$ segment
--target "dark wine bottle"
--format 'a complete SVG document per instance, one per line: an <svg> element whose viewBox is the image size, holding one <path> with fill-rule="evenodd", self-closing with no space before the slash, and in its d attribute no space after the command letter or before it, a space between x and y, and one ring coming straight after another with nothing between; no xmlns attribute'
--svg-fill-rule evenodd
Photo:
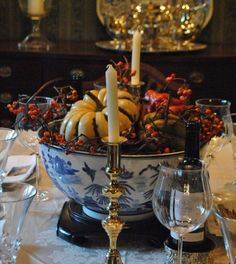
<svg viewBox="0 0 236 264"><path fill-rule="evenodd" d="M178 169L179 168L183 170L200 169L202 168L202 164L199 153L200 145L199 138L200 140L200 124L197 122L188 122L186 125L186 129L185 150L184 157L178 165ZM183 252L207 252L212 250L215 246L214 242L209 238L207 237L206 232L206 228L204 224L200 228L183 236ZM175 232L171 231L168 238L165 242L166 246L172 249L177 250L178 246L178 236ZM191 180L194 187L190 191L197 194L202 192L202 185L198 184L200 180L198 175L194 174Z"/></svg>

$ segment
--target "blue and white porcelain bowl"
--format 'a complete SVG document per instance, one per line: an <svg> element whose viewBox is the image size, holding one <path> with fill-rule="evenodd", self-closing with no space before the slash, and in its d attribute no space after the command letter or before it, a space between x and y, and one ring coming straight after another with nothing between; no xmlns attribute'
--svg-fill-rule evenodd
<svg viewBox="0 0 236 264"><path fill-rule="evenodd" d="M49 176L57 187L71 199L83 206L85 213L95 218L104 218L106 214L106 210L109 201L108 198L102 195L102 188L109 183L109 179L105 172L105 167L107 163L106 155L78 152L66 154L63 149L57 146L49 146L45 144L40 144L42 160L46 170ZM119 201L120 207L120 215L127 219L143 219L152 215L152 197L153 189L159 173L159 163L163 161L168 161L175 160L183 154L183 152L175 152L177 153L153 155L123 155L121 158L121 165L123 172L119 180L120 185L124 188L124 193Z"/></svg>

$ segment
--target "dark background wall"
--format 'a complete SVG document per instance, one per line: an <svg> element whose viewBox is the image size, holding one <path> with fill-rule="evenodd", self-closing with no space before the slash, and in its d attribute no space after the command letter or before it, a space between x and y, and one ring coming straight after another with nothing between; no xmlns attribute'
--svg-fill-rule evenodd
<svg viewBox="0 0 236 264"><path fill-rule="evenodd" d="M96 15L96 0L53 0L53 6L49 16L42 20L42 29L50 39L54 41L65 40L73 40L77 41L92 40L90 41L106 39L109 38ZM236 36L235 32L236 24L236 0L214 0L214 12L213 17L209 24L203 31L199 37L199 41L202 41L206 43L231 43L236 44ZM0 0L0 40L22 40L25 35L30 32L31 25L30 20L21 13L17 0Z"/></svg>

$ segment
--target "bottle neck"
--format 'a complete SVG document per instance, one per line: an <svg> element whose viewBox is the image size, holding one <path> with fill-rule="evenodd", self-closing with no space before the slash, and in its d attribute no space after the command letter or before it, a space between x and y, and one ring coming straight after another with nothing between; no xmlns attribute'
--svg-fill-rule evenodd
<svg viewBox="0 0 236 264"><path fill-rule="evenodd" d="M184 157L188 159L198 159L200 158L199 153L199 130L189 130L189 132L187 128L186 134L185 151Z"/></svg>

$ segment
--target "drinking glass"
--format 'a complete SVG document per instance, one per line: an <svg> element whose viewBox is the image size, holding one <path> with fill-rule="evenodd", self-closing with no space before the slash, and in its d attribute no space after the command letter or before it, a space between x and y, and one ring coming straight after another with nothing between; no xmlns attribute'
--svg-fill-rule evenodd
<svg viewBox="0 0 236 264"><path fill-rule="evenodd" d="M172 46L174 43L176 50L180 49L180 50L184 47L186 47L192 43L196 38L201 31L204 26L206 19L207 1L205 0L172 0L173 12L172 10L173 18L173 22L171 26L170 33L173 40Z"/></svg>
<svg viewBox="0 0 236 264"><path fill-rule="evenodd" d="M227 128L227 132L230 138L230 144L231 142L233 156L235 172L236 172L236 113L231 113L230 115L225 117L225 120L231 120L231 122L227 122L228 127Z"/></svg>
<svg viewBox="0 0 236 264"><path fill-rule="evenodd" d="M40 176L39 161L40 163L39 145L38 130L41 128L42 124L40 119L30 120L26 122L23 122L22 119L23 113L19 113L16 118L16 126L15 124L16 129L19 133L19 139L22 144L26 147L30 149L36 156L36 186L37 192L36 199L38 202L45 201L49 199L48 193L49 192L40 190L39 186ZM40 109L42 113L46 112L49 108L50 106L51 98L42 96L36 96L32 99L31 100L28 96L24 96L18 100L20 106L24 106L25 108L30 104L34 104Z"/></svg>
<svg viewBox="0 0 236 264"><path fill-rule="evenodd" d="M219 119L219 121L218 125L223 127L215 134L215 127L213 126L210 127L205 124L203 129L207 129L209 134L212 133L212 135L214 135L208 143L204 157L204 160L208 166L215 153L221 150L229 141L229 136L227 132L227 127L228 127L232 125L232 120L230 117L230 107L231 103L227 100L214 98L202 98L204 99L200 99L196 100L195 104L199 107L202 114L205 114L210 112L211 118Z"/></svg>
<svg viewBox="0 0 236 264"><path fill-rule="evenodd" d="M45 50L49 50L53 45L41 32L40 27L41 19L45 17L49 12L51 8L52 4L52 0L18 0L19 4L20 7L23 13L31 19L32 25L32 30L30 34L26 36L24 40L22 42L18 43L18 49L33 50L39 50L43 49Z"/></svg>
<svg viewBox="0 0 236 264"><path fill-rule="evenodd" d="M2 192L2 184L6 175L5 169L9 152L17 136L17 132L15 130L8 128L0 127L0 192Z"/></svg>
<svg viewBox="0 0 236 264"><path fill-rule="evenodd" d="M153 198L153 209L156 216L161 223L171 231L177 233L179 237L178 250L178 263L182 264L182 237L186 234L195 230L201 226L206 220L211 210L212 202L212 196L208 179L208 173L203 163L202 169L189 169L187 170L179 169L175 163L172 167L168 164L161 164L159 175L154 189Z"/></svg>
<svg viewBox="0 0 236 264"><path fill-rule="evenodd" d="M224 242L225 247L230 264L236 263L236 201L236 142L236 113L233 113L225 117L228 121L229 117L232 121L232 123L227 123L227 127L226 131L229 137L229 142L232 148L232 154L234 170L234 178L223 186L214 192L214 202L215 214L218 219L219 220L223 236Z"/></svg>
<svg viewBox="0 0 236 264"><path fill-rule="evenodd" d="M17 254L20 247L21 241L20 237L21 231L24 221L26 215L33 198L36 194L36 188L29 184L25 183L4 183L2 192L0 194L0 206L1 204L0 213L0 264L15 264L16 262Z"/></svg>
<svg viewBox="0 0 236 264"><path fill-rule="evenodd" d="M161 50L165 49L166 41L166 37L169 33L169 29L173 19L171 12L171 8L170 1L168 0L132 0L131 8L132 18L133 20L132 27L128 32L132 33L139 29L142 34L142 50L152 52L157 50Z"/></svg>
<svg viewBox="0 0 236 264"><path fill-rule="evenodd" d="M131 40L131 37L129 37L128 32L131 26L132 20L130 10L130 0L121 1L119 0L100 0L98 4L98 10L100 10L100 17L102 17L102 21L109 35L113 40L112 42L114 46L114 48L121 49L126 49L129 44L129 40Z"/></svg>

